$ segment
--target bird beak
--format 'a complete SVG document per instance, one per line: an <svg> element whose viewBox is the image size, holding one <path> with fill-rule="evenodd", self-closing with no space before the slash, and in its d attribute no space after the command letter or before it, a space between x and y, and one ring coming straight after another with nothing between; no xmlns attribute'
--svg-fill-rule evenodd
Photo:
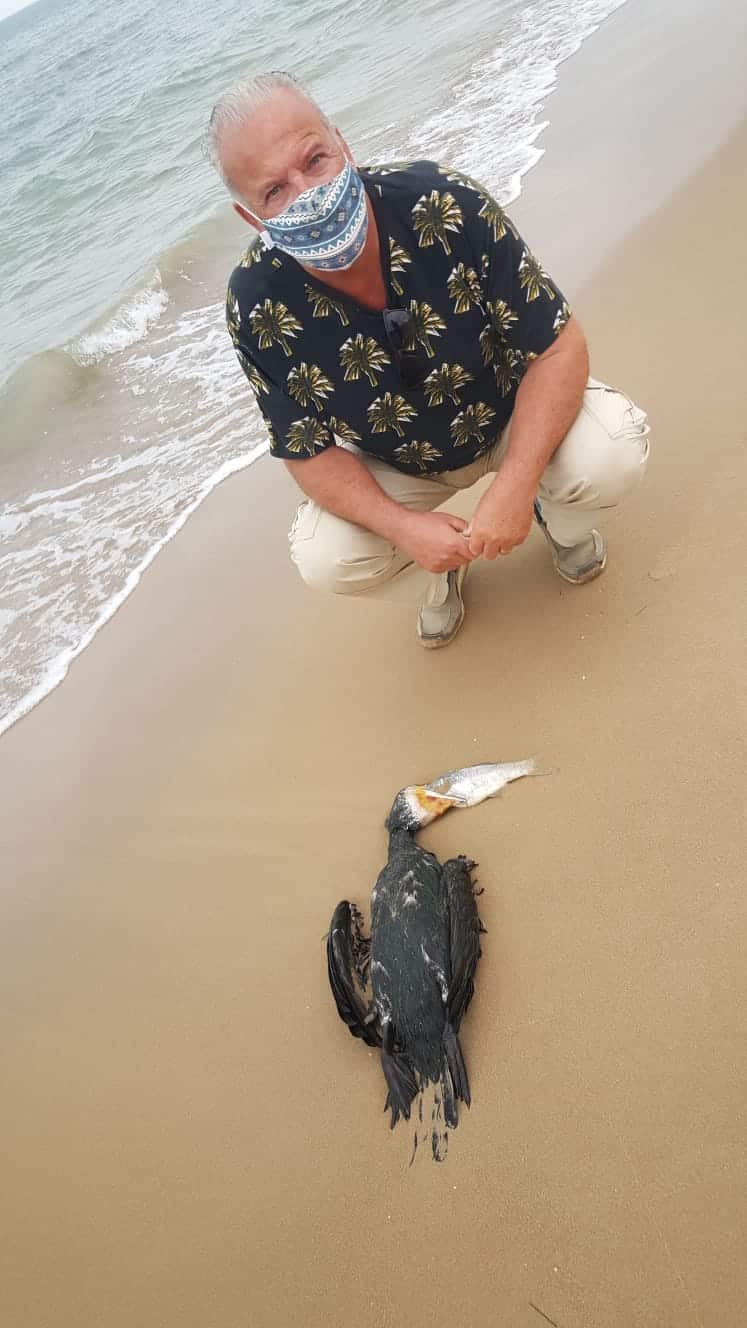
<svg viewBox="0 0 747 1328"><path fill-rule="evenodd" d="M453 807L463 806L464 802L461 798L449 796L447 792L434 791L431 786L426 785L422 786L414 786L412 790L415 801L424 814L422 824L426 824L440 816Z"/></svg>

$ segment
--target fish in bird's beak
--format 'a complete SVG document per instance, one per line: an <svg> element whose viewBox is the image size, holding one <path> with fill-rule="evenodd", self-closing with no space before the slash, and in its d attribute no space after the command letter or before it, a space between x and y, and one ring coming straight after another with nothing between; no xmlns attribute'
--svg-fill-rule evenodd
<svg viewBox="0 0 747 1328"><path fill-rule="evenodd" d="M426 824L440 816L453 807L465 805L459 797L450 795L446 792L437 794L430 786L421 785L412 787L410 791L412 800L423 815L427 816L427 821L421 821L421 824Z"/></svg>
<svg viewBox="0 0 747 1328"><path fill-rule="evenodd" d="M534 759L519 762L499 764L486 763L462 768L440 776L423 787L422 791L425 798L435 799L446 804L441 810L446 810L450 806L464 807L473 806L496 794L508 783L519 778L530 775L534 772Z"/></svg>
<svg viewBox="0 0 747 1328"><path fill-rule="evenodd" d="M533 773L534 767L533 760L507 764L482 764L451 771L426 784L405 787L397 794L387 821L390 831L399 828L413 830L426 826L452 808L463 808L473 806L494 795L509 782Z"/></svg>

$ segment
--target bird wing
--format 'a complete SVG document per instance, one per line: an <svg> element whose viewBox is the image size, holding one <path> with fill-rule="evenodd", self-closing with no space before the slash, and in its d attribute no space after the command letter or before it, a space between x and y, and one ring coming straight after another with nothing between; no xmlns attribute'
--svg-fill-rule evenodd
<svg viewBox="0 0 747 1328"><path fill-rule="evenodd" d="M447 1009L451 1025L456 1032L474 994L474 974L481 954L480 933L483 929L477 907L471 871L476 864L461 856L445 862L443 870L449 905L449 918L451 971Z"/></svg>
<svg viewBox="0 0 747 1328"><path fill-rule="evenodd" d="M382 1041L372 1004L363 1001L357 987L364 988L371 942L361 934L361 914L349 901L341 901L334 911L327 939L327 957L329 981L340 1018L345 1022L353 1036L361 1038L371 1047L381 1047Z"/></svg>

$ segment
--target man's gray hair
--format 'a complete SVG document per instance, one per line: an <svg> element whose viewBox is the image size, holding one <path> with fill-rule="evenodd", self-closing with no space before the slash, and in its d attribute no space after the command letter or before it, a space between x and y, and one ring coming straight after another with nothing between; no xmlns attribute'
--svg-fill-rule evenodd
<svg viewBox="0 0 747 1328"><path fill-rule="evenodd" d="M297 78L284 71L268 71L242 80L222 95L213 108L208 127L206 144L208 157L229 189L234 192L235 186L226 174L223 165L221 151L222 140L227 129L242 127L260 107L267 103L280 90L290 90L301 96L318 112L325 124L330 122Z"/></svg>

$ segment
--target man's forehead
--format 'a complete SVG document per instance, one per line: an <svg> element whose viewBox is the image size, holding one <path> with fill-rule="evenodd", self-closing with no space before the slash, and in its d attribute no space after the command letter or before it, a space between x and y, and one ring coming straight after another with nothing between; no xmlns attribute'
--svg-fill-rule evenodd
<svg viewBox="0 0 747 1328"><path fill-rule="evenodd" d="M244 181L261 184L281 168L288 156L314 138L329 137L330 129L318 109L299 93L289 89L279 89L268 101L257 108L243 126L233 128L224 145L224 156L230 159L230 173L234 178L239 171Z"/></svg>

